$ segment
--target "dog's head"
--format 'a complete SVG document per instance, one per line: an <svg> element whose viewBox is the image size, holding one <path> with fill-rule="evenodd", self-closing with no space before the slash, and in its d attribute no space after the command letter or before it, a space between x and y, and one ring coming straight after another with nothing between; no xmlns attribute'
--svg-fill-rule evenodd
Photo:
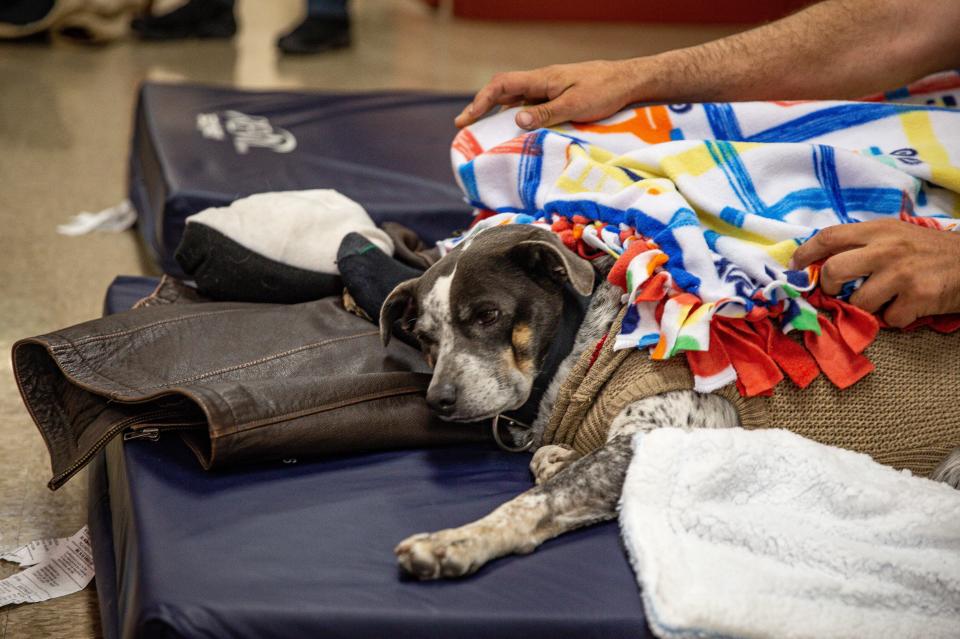
<svg viewBox="0 0 960 639"><path fill-rule="evenodd" d="M426 401L442 418L453 421L476 421L518 408L527 401L534 381L562 317L566 284L580 295L590 295L594 281L593 266L565 248L553 232L529 225L509 225L487 229L467 239L418 278L400 283L382 304L379 328L385 345L395 324L416 337L434 371Z"/></svg>

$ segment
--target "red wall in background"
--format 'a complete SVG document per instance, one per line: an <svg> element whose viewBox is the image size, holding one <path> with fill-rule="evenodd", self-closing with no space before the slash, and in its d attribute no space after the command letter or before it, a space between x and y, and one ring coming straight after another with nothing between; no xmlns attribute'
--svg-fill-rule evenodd
<svg viewBox="0 0 960 639"><path fill-rule="evenodd" d="M455 16L465 18L499 20L554 20L655 22L668 23L753 23L776 19L812 3L812 0L546 0L542 1L508 0L453 0L453 12Z"/></svg>

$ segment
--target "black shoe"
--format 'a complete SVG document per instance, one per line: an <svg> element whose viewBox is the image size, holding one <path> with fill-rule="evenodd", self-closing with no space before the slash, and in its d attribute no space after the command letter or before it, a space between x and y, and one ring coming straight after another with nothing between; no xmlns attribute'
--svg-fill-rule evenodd
<svg viewBox="0 0 960 639"><path fill-rule="evenodd" d="M132 29L144 40L154 40L196 38L230 38L236 33L237 27L232 5L213 0L189 0L186 4L171 12L160 16L147 16L135 18L131 25Z"/></svg>
<svg viewBox="0 0 960 639"><path fill-rule="evenodd" d="M290 32L278 39L277 45L284 53L293 54L304 54L317 53L349 46L351 41L350 34L350 23L348 18L315 18L307 17L302 23Z"/></svg>

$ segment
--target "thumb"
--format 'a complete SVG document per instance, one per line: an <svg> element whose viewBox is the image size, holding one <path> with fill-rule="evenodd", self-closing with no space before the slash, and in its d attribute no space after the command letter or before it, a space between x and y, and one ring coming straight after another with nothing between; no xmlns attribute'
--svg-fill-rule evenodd
<svg viewBox="0 0 960 639"><path fill-rule="evenodd" d="M528 107L517 113L515 120L519 127L528 130L557 125L573 119L575 112L570 103L570 99L564 94L553 100L541 104Z"/></svg>

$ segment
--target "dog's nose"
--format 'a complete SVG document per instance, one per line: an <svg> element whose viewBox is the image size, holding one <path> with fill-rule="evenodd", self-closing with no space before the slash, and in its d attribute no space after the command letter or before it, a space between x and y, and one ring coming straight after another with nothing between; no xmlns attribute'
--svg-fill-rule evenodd
<svg viewBox="0 0 960 639"><path fill-rule="evenodd" d="M448 382L431 386L428 390L426 399L429 407L439 414L444 415L450 415L454 411L457 400L457 387L453 384Z"/></svg>

